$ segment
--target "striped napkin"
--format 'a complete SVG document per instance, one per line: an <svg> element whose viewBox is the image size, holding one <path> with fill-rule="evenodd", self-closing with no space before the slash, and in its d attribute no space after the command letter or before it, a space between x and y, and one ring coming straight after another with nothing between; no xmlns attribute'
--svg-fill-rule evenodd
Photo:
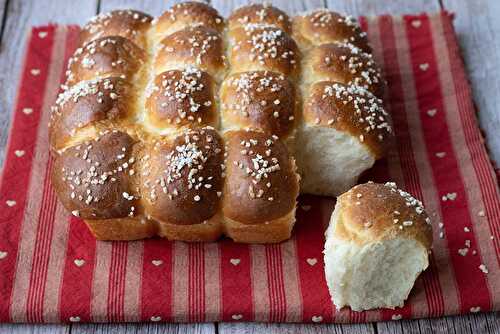
<svg viewBox="0 0 500 334"><path fill-rule="evenodd" d="M0 189L0 322L104 322L149 321L185 322L220 321L308 322L361 322L408 318L430 317L500 309L500 203L499 188L476 121L471 94L458 48L450 14L443 12L439 14L397 17L385 16L360 19L368 33L377 59L383 65L389 85L386 101L394 120L397 144L387 160L380 162L363 178L381 182L393 180L424 202L433 219L435 240L430 267L418 280L405 307L392 310L378 310L357 313L347 309L337 310L332 305L324 278L322 254L324 230L334 205L334 199L310 196L300 197L296 228L292 240L276 245L245 245L226 240L206 244L175 242L158 239L133 242L96 242L82 221L69 215L57 200L49 178L52 162L48 151L47 128L50 106L54 101L64 75L65 63L76 47L78 27L55 25L33 28L29 38Z"/></svg>

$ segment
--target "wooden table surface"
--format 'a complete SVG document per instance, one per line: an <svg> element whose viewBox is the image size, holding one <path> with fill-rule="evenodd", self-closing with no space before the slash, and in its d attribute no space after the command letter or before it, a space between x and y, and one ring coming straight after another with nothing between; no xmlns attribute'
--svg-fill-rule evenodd
<svg viewBox="0 0 500 334"><path fill-rule="evenodd" d="M432 12L445 9L456 13L455 25L472 86L480 123L485 133L487 144L492 158L500 165L500 138L497 131L500 126L500 39L500 21L497 17L500 13L500 1L496 0L275 0L271 2L291 13L319 7L326 7L353 15L364 15L412 13L427 11ZM0 333L201 333L249 333L406 333L500 333L500 318L498 313L489 313L431 319L409 320L380 323L347 325L326 324L316 325L281 324L228 323L184 324L103 324L49 325L0 324ZM0 165L3 159L21 65L26 33L31 26L46 24L50 22L83 24L91 16L117 8L132 8L142 10L153 15L158 15L175 1L165 0L0 0L0 15L2 19L0 29ZM235 7L248 1L242 0L211 0L211 4L225 16Z"/></svg>

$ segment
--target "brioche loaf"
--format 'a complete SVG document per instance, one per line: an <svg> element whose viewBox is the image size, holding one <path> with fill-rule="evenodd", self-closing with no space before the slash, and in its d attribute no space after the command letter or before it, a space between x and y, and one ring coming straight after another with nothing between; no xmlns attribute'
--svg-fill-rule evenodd
<svg viewBox="0 0 500 334"><path fill-rule="evenodd" d="M321 10L290 18L287 14L272 6L256 4L239 8L226 20L208 5L196 2L178 3L156 19L138 11L118 10L95 17L81 30L79 47L69 62L66 82L52 110L49 131L51 150L55 158L52 171L52 181L60 200L67 209L84 220L97 238L107 240L132 240L158 235L172 239L190 241L212 241L224 234L239 242L278 242L289 238L295 219L296 198L299 192L299 171L302 177L301 192L336 196L354 184L359 174L372 166L375 160L384 156L392 134L389 115L384 111L381 100L385 84L380 71L372 58L366 36L352 18Z"/></svg>
<svg viewBox="0 0 500 334"><path fill-rule="evenodd" d="M381 184L367 183L356 186L339 197L327 231L324 255L326 280L334 303L338 308L349 306L356 311L378 308L392 308L403 306L417 277L428 265L428 256L432 243L432 229L430 220L421 203L408 193L398 189L394 183Z"/></svg>

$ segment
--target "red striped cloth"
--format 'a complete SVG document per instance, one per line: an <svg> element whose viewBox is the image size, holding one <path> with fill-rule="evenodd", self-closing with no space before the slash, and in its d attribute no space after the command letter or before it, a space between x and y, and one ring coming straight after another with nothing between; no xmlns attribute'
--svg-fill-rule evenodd
<svg viewBox="0 0 500 334"><path fill-rule="evenodd" d="M378 163L366 178L378 181L393 180L424 201L433 218L435 239L430 268L421 276L404 308L356 313L348 310L337 311L332 306L324 279L322 258L323 232L333 207L334 199L302 196L293 239L278 245L252 245L236 244L228 240L207 244L191 244L155 239L133 242L96 242L80 219L70 217L58 202L48 177L52 162L48 153L47 127L50 105L54 100L63 76L66 61L74 49L78 28L52 25L33 29L29 40L0 189L0 322L64 322L179 321L361 322L405 318L432 317L469 312L498 310L500 305L499 243L500 239L500 200L498 184L477 125L470 91L449 13L399 17L385 16L361 20L373 45L376 57L385 69L389 87L386 100L394 119L397 144L387 160Z"/></svg>

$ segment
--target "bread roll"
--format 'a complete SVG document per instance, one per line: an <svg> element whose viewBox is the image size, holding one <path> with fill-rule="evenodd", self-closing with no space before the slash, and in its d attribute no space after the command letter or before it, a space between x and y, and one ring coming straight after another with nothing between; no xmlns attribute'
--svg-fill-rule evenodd
<svg viewBox="0 0 500 334"><path fill-rule="evenodd" d="M295 121L297 114L297 104L296 93L292 83L284 75L275 72L261 71L253 71L251 72L243 72L232 75L227 78L222 85L220 93L221 105L221 127L225 130L244 128L259 128L265 132L276 135L281 138L285 138L291 134L295 128Z"/></svg>
<svg viewBox="0 0 500 334"><path fill-rule="evenodd" d="M338 13L325 9L317 9L294 17L293 22L293 36L302 49L306 50L320 45L335 42L350 43L357 46L366 52L371 52L366 33L362 31L356 19L351 16L343 16Z"/></svg>
<svg viewBox="0 0 500 334"><path fill-rule="evenodd" d="M287 14L281 10L266 3L261 4L252 4L235 9L228 18L228 27L230 31L238 27L243 27L249 24L254 24L271 25L279 28L287 33L291 33L291 23Z"/></svg>
<svg viewBox="0 0 500 334"><path fill-rule="evenodd" d="M165 37L177 31L179 31L191 26L203 26L217 31L220 33L225 28L224 20L215 9L205 3L188 1L188 2L177 3L156 19L155 23L154 32L157 38Z"/></svg>
<svg viewBox="0 0 500 334"><path fill-rule="evenodd" d="M255 131L231 131L226 133L225 137L227 141L226 173L231 176L225 183L223 191L223 213L226 219L226 234L236 241L253 242L275 242L288 239L295 221L296 198L299 192L298 179L294 159L289 156L286 146L281 142L277 136L270 136L264 133Z"/></svg>
<svg viewBox="0 0 500 334"><path fill-rule="evenodd" d="M80 36L80 45L83 45L90 41L103 37L112 36L120 36L132 41L140 47L144 48L146 41L146 33L151 24L152 18L150 15L134 10L115 10L111 12L100 14L91 19L82 29Z"/></svg>
<svg viewBox="0 0 500 334"><path fill-rule="evenodd" d="M389 148L393 134L390 116L383 108L382 101L365 89L357 86L347 86L336 82L322 81L311 86L304 105L302 126L297 131L297 147L301 148L295 151L302 180L301 186L303 192L322 195L338 195L347 190L354 185L362 172L372 167L375 161L386 154Z"/></svg>
<svg viewBox="0 0 500 334"><path fill-rule="evenodd" d="M419 274L429 266L428 257L432 244L432 229L430 219L424 209L421 202L414 198L408 193L398 189L394 183L379 184L367 183L356 186L339 197L327 231L324 253L326 279L333 302L338 309L349 305L353 311L359 311L377 308L393 308L403 306Z"/></svg>

